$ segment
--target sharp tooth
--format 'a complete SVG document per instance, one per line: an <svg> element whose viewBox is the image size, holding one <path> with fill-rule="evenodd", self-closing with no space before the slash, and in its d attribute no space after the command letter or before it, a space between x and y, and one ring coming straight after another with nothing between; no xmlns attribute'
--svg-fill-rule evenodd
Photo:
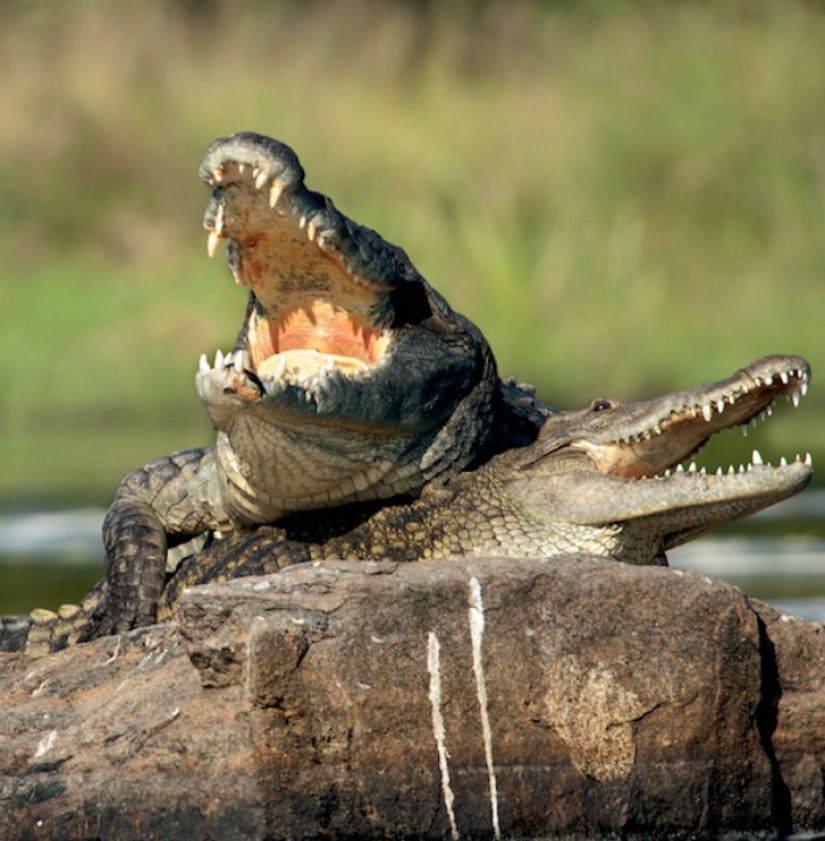
<svg viewBox="0 0 825 841"><path fill-rule="evenodd" d="M780 467L787 467L788 464L786 459L783 455L780 460Z"/></svg>
<svg viewBox="0 0 825 841"><path fill-rule="evenodd" d="M202 353L200 357L199 364L199 369L201 373L207 373L211 370L205 353Z"/></svg>
<svg viewBox="0 0 825 841"><path fill-rule="evenodd" d="M752 463L748 463L746 466L746 471L748 472L752 472L753 468L753 464Z"/></svg>
<svg viewBox="0 0 825 841"><path fill-rule="evenodd" d="M725 404L723 399L721 399L716 402L716 406L717 412L721 414L722 413L724 412Z"/></svg>
<svg viewBox="0 0 825 841"><path fill-rule="evenodd" d="M271 208L275 208L283 192L283 188L275 182L273 182L270 188L269 199L269 203Z"/></svg>
<svg viewBox="0 0 825 841"><path fill-rule="evenodd" d="M266 171L262 171L257 174L254 182L257 189L261 190L266 183L268 177Z"/></svg>
<svg viewBox="0 0 825 841"><path fill-rule="evenodd" d="M750 390L746 383L741 386L742 395L746 395L748 394Z"/></svg>
<svg viewBox="0 0 825 841"><path fill-rule="evenodd" d="M209 258L213 258L216 252L218 244L220 237L216 231L210 231L208 235L207 244L207 250Z"/></svg>
<svg viewBox="0 0 825 841"><path fill-rule="evenodd" d="M795 390L792 392L791 399L793 404L795 408L799 406L800 400L800 390Z"/></svg>
<svg viewBox="0 0 825 841"><path fill-rule="evenodd" d="M222 182L223 172L220 167L215 167L212 171L212 175L215 181L218 182Z"/></svg>
<svg viewBox="0 0 825 841"><path fill-rule="evenodd" d="M734 475L735 473L735 469L732 464L728 466L727 474L730 475Z"/></svg>
<svg viewBox="0 0 825 841"><path fill-rule="evenodd" d="M666 477L670 477L672 474L672 472L670 468L667 468L664 473L665 478Z"/></svg>
<svg viewBox="0 0 825 841"><path fill-rule="evenodd" d="M285 356L281 356L276 367L275 372L276 377L280 378L284 375L286 368L287 362Z"/></svg>
<svg viewBox="0 0 825 841"><path fill-rule="evenodd" d="M302 230L306 227L307 221L307 217L302 215L299 219L299 226Z"/></svg>
<svg viewBox="0 0 825 841"><path fill-rule="evenodd" d="M763 382L762 378L759 377L759 376L755 376L757 377L754 377L754 383L757 388L761 386Z"/></svg>
<svg viewBox="0 0 825 841"><path fill-rule="evenodd" d="M239 174L243 175L244 171L245 171L246 165L243 163L238 162L237 166L239 171Z"/></svg>
<svg viewBox="0 0 825 841"><path fill-rule="evenodd" d="M714 474L718 477L722 477L724 475L723 470L721 466L719 466Z"/></svg>
<svg viewBox="0 0 825 841"><path fill-rule="evenodd" d="M234 354L233 361L233 366L234 370L238 373L243 373L245 366L245 360L243 352L238 352Z"/></svg>
<svg viewBox="0 0 825 841"><path fill-rule="evenodd" d="M214 231L219 235L222 233L224 221L224 208L223 204L220 204L215 218Z"/></svg>
<svg viewBox="0 0 825 841"><path fill-rule="evenodd" d="M689 466L688 468L688 472L690 473L694 473L697 471L697 467L696 463L692 461Z"/></svg>
<svg viewBox="0 0 825 841"><path fill-rule="evenodd" d="M771 417L773 412L773 404L769 404L766 408L766 413L768 417Z"/></svg>
<svg viewBox="0 0 825 841"><path fill-rule="evenodd" d="M812 466L812 458L810 453L808 452L805 457L804 461L805 465L810 466Z"/></svg>
<svg viewBox="0 0 825 841"><path fill-rule="evenodd" d="M224 357L222 352L219 348L216 352L215 359L213 367L217 369L224 366Z"/></svg>
<svg viewBox="0 0 825 841"><path fill-rule="evenodd" d="M752 465L761 465L764 463L761 455L758 450L754 449L752 453L751 460Z"/></svg>
<svg viewBox="0 0 825 841"><path fill-rule="evenodd" d="M744 438L748 436L749 428L746 422L742 424L740 424L740 430Z"/></svg>
<svg viewBox="0 0 825 841"><path fill-rule="evenodd" d="M765 386L766 385L772 385L773 383L773 376L771 375L767 375L764 379Z"/></svg>
<svg viewBox="0 0 825 841"><path fill-rule="evenodd" d="M317 233L317 227L310 221L307 226L307 236L310 241L314 241Z"/></svg>
<svg viewBox="0 0 825 841"><path fill-rule="evenodd" d="M707 422L710 422L712 417L712 409L710 404L706 404L701 407L702 414L704 418Z"/></svg>
<svg viewBox="0 0 825 841"><path fill-rule="evenodd" d="M802 397L806 396L808 389L808 382L807 380L803 380L800 386L799 390L801 394Z"/></svg>
<svg viewBox="0 0 825 841"><path fill-rule="evenodd" d="M685 468L684 467L681 463L677 465L676 470L677 473L681 473L685 472Z"/></svg>
<svg viewBox="0 0 825 841"><path fill-rule="evenodd" d="M737 471L739 474L743 474L745 472L745 468L744 465L740 464Z"/></svg>
<svg viewBox="0 0 825 841"><path fill-rule="evenodd" d="M706 472L706 468L704 466L699 470L700 475L705 476L707 471Z"/></svg>
<svg viewBox="0 0 825 841"><path fill-rule="evenodd" d="M783 385L787 385L789 382L789 375L785 372L780 372L779 376Z"/></svg>

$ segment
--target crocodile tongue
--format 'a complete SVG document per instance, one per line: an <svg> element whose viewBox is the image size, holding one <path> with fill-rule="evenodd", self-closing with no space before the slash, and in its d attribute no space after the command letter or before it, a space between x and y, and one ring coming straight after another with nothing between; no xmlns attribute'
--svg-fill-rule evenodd
<svg viewBox="0 0 825 841"><path fill-rule="evenodd" d="M344 373L355 373L369 367L362 360L351 357L340 356L306 349L296 349L274 354L263 360L257 367L257 375L262 379L277 379L284 377L289 380L304 380L319 373L335 369Z"/></svg>

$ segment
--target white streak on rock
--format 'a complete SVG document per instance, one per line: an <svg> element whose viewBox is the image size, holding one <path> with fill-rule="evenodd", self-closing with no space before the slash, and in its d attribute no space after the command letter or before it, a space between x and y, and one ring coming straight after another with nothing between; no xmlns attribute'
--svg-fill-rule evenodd
<svg viewBox="0 0 825 841"><path fill-rule="evenodd" d="M448 753L446 747L445 728L441 708L440 647L437 635L430 631L428 635L428 656L427 663L429 675L429 697L431 704L433 728L437 747L443 796L451 830L451 838L455 841L460 837L457 830L453 806L454 802L454 795L451 786L448 762Z"/></svg>
<svg viewBox="0 0 825 841"><path fill-rule="evenodd" d="M474 575L470 580L469 616L471 634L473 666L480 712L489 785L493 830L495 839L501 839L498 805L497 785L492 748L492 738L488 710L488 700L482 658L482 644L484 628L484 610L480 583Z"/></svg>

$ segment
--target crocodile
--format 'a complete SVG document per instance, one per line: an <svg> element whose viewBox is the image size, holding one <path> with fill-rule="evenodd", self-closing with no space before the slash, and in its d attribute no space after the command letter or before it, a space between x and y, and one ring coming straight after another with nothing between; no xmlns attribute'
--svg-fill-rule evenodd
<svg viewBox="0 0 825 841"><path fill-rule="evenodd" d="M89 635L104 635L155 622L170 548L209 533L225 534L258 524L275 522L291 513L416 494L428 482L447 478L481 463L503 449L531 443L551 410L535 398L535 391L498 378L494 356L478 327L451 308L417 271L403 250L338 212L329 198L306 188L303 168L291 147L270 138L247 132L213 141L203 156L198 175L213 189L204 217L209 257L227 240L227 261L236 282L250 290L243 324L231 352L217 351L212 365L203 354L196 376L196 390L218 434L215 445L178 452L151 462L123 479L104 521L108 605Z"/></svg>
<svg viewBox="0 0 825 841"><path fill-rule="evenodd" d="M185 587L247 575L271 574L292 564L337 559L405 561L474 556L545 558L574 552L635 564L667 564L666 551L721 525L741 518L801 491L813 475L810 455L767 465L755 449L749 464L709 473L692 461L684 466L714 433L740 425L745 432L750 424L769 415L776 400L784 395L796 405L807 390L811 371L801 357L773 356L756 361L722 381L627 405L603 398L578 411L548 415L534 444L500 453L483 464L446 480L428 483L416 500L380 505L368 503L285 517L276 525L265 525L218 540L203 552L184 559L162 593L160 619L172 618ZM4 646L40 654L72 643L105 596L105 580L77 607L64 607L62 616L39 611L32 626L23 621L7 629Z"/></svg>

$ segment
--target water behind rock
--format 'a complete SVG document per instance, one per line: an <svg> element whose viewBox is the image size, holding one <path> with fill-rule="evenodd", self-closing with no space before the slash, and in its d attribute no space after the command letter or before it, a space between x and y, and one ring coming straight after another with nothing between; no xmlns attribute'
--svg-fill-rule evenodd
<svg viewBox="0 0 825 841"><path fill-rule="evenodd" d="M765 600L788 612L806 619L825 622L825 490L810 489L799 496L751 517L732 534L710 535L691 542L668 553L670 565L690 569L737 584L748 594ZM35 606L56 606L43 603L44 591L61 588L56 579L54 588L47 587L47 579L65 578L69 567L77 568L82 586L102 574L104 557L101 534L104 509L89 507L63 510L7 510L0 513L0 602L0 613L25 611ZM63 601L78 600L78 584L73 584ZM6 573L12 566L18 571L16 577ZM62 599L56 592L51 598Z"/></svg>

